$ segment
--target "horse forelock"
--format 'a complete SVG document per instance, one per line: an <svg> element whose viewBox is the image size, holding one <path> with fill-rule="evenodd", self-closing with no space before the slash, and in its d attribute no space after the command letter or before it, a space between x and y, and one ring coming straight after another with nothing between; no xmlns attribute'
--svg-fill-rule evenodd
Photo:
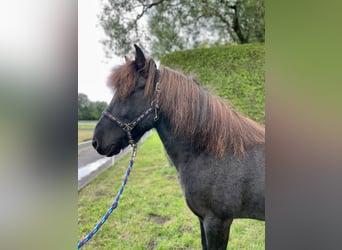
<svg viewBox="0 0 342 250"><path fill-rule="evenodd" d="M127 60L125 64L118 67L114 68L108 79L108 85L115 89L115 94L116 98L120 99L124 99L128 97L132 93L136 86L139 75L143 75L146 76L146 81L144 95L148 97L152 97L154 79L156 74L157 69L155 64L152 59L147 59L143 68L139 69L134 61Z"/></svg>
<svg viewBox="0 0 342 250"><path fill-rule="evenodd" d="M249 118L245 117L229 107L229 106L224 100L214 96L199 85L197 81L178 72L165 67L160 70L160 111L167 116L171 123L175 134L179 136L185 136L192 139L192 144L197 147L208 151L220 158L228 153L237 154L243 154L248 147L252 145L264 143L265 139L265 135L264 128Z"/></svg>

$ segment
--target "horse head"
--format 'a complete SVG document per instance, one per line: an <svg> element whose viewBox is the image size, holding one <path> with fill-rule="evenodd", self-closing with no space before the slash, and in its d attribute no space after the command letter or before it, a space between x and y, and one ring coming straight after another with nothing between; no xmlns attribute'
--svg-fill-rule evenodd
<svg viewBox="0 0 342 250"><path fill-rule="evenodd" d="M132 61L126 58L126 63L115 70L109 79L109 84L113 86L115 90L114 95L110 103L103 113L95 128L92 144L99 154L110 156L117 154L124 148L130 144L133 146L143 135L147 131L154 127L157 114L158 104L159 100L156 99L156 88L158 71L154 62L152 59L147 59L141 49L135 44L135 59Z"/></svg>

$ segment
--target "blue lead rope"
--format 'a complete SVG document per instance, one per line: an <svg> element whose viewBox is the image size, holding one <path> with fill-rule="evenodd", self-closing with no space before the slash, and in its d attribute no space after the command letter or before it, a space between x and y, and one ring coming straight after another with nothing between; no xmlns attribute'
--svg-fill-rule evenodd
<svg viewBox="0 0 342 250"><path fill-rule="evenodd" d="M101 227L106 221L115 208L118 206L119 200L123 192L134 163L134 159L136 154L136 147L134 144L129 165L124 178L120 189L117 194L115 199L111 206L101 220L82 240L78 242L78 249L79 249L90 240L93 236Z"/></svg>

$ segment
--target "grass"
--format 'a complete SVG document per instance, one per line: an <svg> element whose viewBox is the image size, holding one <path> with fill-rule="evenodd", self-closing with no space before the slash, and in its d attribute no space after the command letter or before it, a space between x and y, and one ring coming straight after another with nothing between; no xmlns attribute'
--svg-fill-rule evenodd
<svg viewBox="0 0 342 250"><path fill-rule="evenodd" d="M175 168L170 167L163 148L156 131L139 147L133 170L121 199L119 205L108 220L97 233L82 249L127 249L131 250L150 249L201 249L200 234L198 219L189 209L186 204L177 177ZM105 171L87 186L79 192L78 201L78 235L79 239L85 236L102 217L113 201L120 186L129 161L129 154L115 164L115 166ZM232 226L229 249L265 249L264 238L264 222L245 220L235 220Z"/></svg>
<svg viewBox="0 0 342 250"><path fill-rule="evenodd" d="M91 140L93 136L93 130L78 130L78 143L86 141Z"/></svg>
<svg viewBox="0 0 342 250"><path fill-rule="evenodd" d="M97 121L89 121L83 122L85 121L79 121L78 124L78 143L89 140L93 137L93 132L95 128Z"/></svg>
<svg viewBox="0 0 342 250"><path fill-rule="evenodd" d="M97 121L95 122L83 124L84 123L78 123L78 129L81 130L94 130L96 125Z"/></svg>

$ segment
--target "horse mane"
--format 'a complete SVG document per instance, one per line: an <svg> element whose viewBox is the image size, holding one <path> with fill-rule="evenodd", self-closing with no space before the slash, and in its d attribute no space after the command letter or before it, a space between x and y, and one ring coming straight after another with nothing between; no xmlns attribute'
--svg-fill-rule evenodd
<svg viewBox="0 0 342 250"><path fill-rule="evenodd" d="M252 120L240 114L234 110L222 99L214 96L209 92L201 87L193 78L187 77L180 73L165 67L160 71L160 111L168 116L176 135L194 138L192 143L196 146L215 154L218 157L222 157L228 152L235 154L243 154L250 145L261 144L265 142L265 135L264 128Z"/></svg>
<svg viewBox="0 0 342 250"><path fill-rule="evenodd" d="M166 67L162 67L159 74L160 98L160 112L168 118L176 136L183 137L192 138L191 143L197 148L212 153L219 158L223 157L226 153L235 154L244 154L247 148L256 144L263 144L265 141L265 131L263 127L254 121L242 115L233 109L222 99L215 96L199 85L197 81L178 72L170 69ZM137 67L133 61L128 61L126 64L120 67L111 75L109 83L116 89L115 95L119 98L126 98L134 89L138 74ZM147 80L145 88L145 97L153 98L153 91L154 77L157 71L156 66L152 59L148 59L143 69L147 74Z"/></svg>

